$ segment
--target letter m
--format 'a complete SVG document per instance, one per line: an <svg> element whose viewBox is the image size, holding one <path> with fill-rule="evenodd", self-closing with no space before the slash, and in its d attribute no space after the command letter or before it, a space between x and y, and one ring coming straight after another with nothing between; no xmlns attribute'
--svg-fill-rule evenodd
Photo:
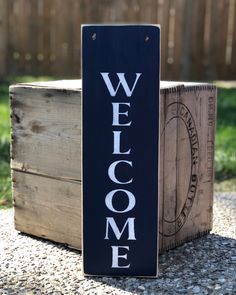
<svg viewBox="0 0 236 295"><path fill-rule="evenodd" d="M141 75L141 73L136 73L136 78L131 90L130 87L129 87L125 78L125 73L116 73L117 77L118 75L119 82L115 89L113 86L109 77L109 73L103 72L99 73L101 74L106 85L111 96L114 97L117 93L120 86L121 84L127 96L127 97L131 97L139 78Z"/></svg>
<svg viewBox="0 0 236 295"><path fill-rule="evenodd" d="M109 224L112 229L117 239L117 240L121 240L120 239L122 235L125 230L125 229L128 225L128 240L136 240L135 236L134 223L135 218L128 218L125 223L121 231L119 229L113 217L107 217L106 220L106 234L104 239L109 239L109 233L108 235L109 229Z"/></svg>

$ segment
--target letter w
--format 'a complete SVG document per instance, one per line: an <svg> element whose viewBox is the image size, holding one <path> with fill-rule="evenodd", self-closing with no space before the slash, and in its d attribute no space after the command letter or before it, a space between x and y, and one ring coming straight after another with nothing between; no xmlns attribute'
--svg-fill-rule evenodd
<svg viewBox="0 0 236 295"><path fill-rule="evenodd" d="M136 240L135 235L134 226L134 222L135 218L128 218L121 231L119 229L113 217L107 217L106 224L106 234L104 239L109 239L108 234L109 229L109 225L110 225L118 241L121 237L127 225L128 225L128 240Z"/></svg>
<svg viewBox="0 0 236 295"><path fill-rule="evenodd" d="M125 78L125 73L116 73L119 79L119 82L115 90L114 88L109 77L109 73L102 72L99 74L101 74L106 85L110 94L110 95L114 97L117 93L118 90L120 86L120 84L122 85L124 90L126 94L126 96L130 97L132 94L134 90L138 80L141 75L141 73L136 73L136 78L134 83L132 87L132 89L130 89Z"/></svg>

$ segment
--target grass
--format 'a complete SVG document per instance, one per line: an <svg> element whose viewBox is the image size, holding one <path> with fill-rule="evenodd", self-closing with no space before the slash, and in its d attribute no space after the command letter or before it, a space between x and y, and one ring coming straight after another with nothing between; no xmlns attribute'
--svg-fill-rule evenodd
<svg viewBox="0 0 236 295"><path fill-rule="evenodd" d="M216 192L232 192L232 191L236 192L236 178L231 178L226 180L220 181L216 181L215 185L214 186L215 193Z"/></svg>
<svg viewBox="0 0 236 295"><path fill-rule="evenodd" d="M216 187L215 187L216 191L236 191L236 88L230 88L224 87L224 84L219 84L220 88L218 90L218 107L216 141L215 164ZM11 77L4 81L0 81L0 208L6 208L11 206L11 183L9 162L10 160L10 125L9 114L8 91L9 84L21 82L39 81L52 80L52 77L41 77L37 78L29 76L24 77L16 77L18 78Z"/></svg>
<svg viewBox="0 0 236 295"><path fill-rule="evenodd" d="M10 152L10 126L9 115L8 92L8 85L5 83L1 83L0 86L0 206L7 207L11 205L11 192L10 169L9 164Z"/></svg>

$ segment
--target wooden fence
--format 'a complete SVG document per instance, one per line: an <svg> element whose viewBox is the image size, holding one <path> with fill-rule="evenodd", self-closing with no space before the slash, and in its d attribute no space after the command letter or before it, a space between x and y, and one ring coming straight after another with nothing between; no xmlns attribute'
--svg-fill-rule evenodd
<svg viewBox="0 0 236 295"><path fill-rule="evenodd" d="M236 79L236 0L125 0L0 0L0 75L29 75L80 76L80 24L93 23L160 23L162 28L161 47L162 60L161 71L161 79L187 80Z"/></svg>

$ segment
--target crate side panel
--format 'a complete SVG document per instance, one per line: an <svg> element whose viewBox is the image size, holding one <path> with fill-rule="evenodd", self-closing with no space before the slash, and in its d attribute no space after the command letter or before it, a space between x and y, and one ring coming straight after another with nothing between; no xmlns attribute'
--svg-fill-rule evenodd
<svg viewBox="0 0 236 295"><path fill-rule="evenodd" d="M165 95L162 91L160 94L160 124L159 133L160 131L159 139L160 141L159 146L160 144L159 151L159 173L158 186L159 192L158 209L159 229L159 236L158 234L159 242L159 251L162 247L162 241L163 235L162 237L163 227L163 218L162 220L163 214L164 197L163 192L163 184L164 178L163 180L164 162L164 140L165 136L162 134L164 129L165 115L164 109L165 103Z"/></svg>
<svg viewBox="0 0 236 295"><path fill-rule="evenodd" d="M175 243L175 223L172 221L175 220L175 214L177 198L176 186L177 176L176 164L177 158L177 124L178 122L175 115L178 102L179 98L179 87L168 89L164 91L164 106L163 117L164 121L161 132L162 141L163 145L161 147L161 154L163 157L163 166L161 178L162 180L162 195L163 201L162 206L161 227L162 243L160 249L167 249L169 245Z"/></svg>
<svg viewBox="0 0 236 295"><path fill-rule="evenodd" d="M15 215L15 228L19 231L65 244L67 244L74 248L81 249L81 184L68 182L26 173L13 171L13 195Z"/></svg>
<svg viewBox="0 0 236 295"><path fill-rule="evenodd" d="M17 86L10 89L12 133L12 160L11 164L13 169L21 170L60 178L81 180L81 95L80 91L65 90L59 89L48 89Z"/></svg>
<svg viewBox="0 0 236 295"><path fill-rule="evenodd" d="M195 86L195 87L184 88L180 96L178 118L182 122L178 129L178 154L177 169L178 173L177 190L176 225L176 245L180 244L185 241L208 232L212 229L212 218L214 171L213 163L214 159L215 114L216 91L214 87Z"/></svg>

